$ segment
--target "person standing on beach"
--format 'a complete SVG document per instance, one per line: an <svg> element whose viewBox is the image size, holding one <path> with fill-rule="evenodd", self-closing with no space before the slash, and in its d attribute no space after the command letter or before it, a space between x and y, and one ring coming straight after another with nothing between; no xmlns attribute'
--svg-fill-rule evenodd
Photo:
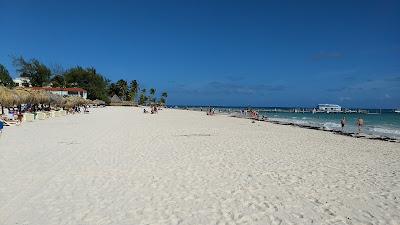
<svg viewBox="0 0 400 225"><path fill-rule="evenodd" d="M343 117L340 122L341 124L341 130L343 131L344 130L344 126L345 126L347 122L345 117Z"/></svg>
<svg viewBox="0 0 400 225"><path fill-rule="evenodd" d="M362 127L364 126L364 122L362 118L358 118L356 123L358 127L358 133L361 133Z"/></svg>

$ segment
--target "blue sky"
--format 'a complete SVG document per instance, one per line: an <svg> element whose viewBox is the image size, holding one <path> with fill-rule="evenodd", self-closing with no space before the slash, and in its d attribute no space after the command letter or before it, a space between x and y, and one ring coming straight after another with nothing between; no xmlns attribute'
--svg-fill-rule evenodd
<svg viewBox="0 0 400 225"><path fill-rule="evenodd" d="M400 107L400 1L224 1L220 0L184 1L100 1L0 0L0 61L15 75L10 56L35 57L49 65L60 64L65 68L77 65L96 67L97 71L114 81L121 79L137 79L145 88L154 87L159 91L169 91L169 104L280 106L313 106L319 103L335 103L350 107L382 107L391 108Z"/></svg>

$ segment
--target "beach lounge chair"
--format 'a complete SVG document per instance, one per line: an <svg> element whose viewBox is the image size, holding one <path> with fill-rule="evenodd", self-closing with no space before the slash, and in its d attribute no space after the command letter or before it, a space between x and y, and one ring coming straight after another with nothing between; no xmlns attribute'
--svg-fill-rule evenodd
<svg viewBox="0 0 400 225"><path fill-rule="evenodd" d="M42 112L38 112L37 115L37 119L42 120L44 120L46 118L46 114Z"/></svg>
<svg viewBox="0 0 400 225"><path fill-rule="evenodd" d="M11 120L6 117L2 117L1 120L3 122L3 126L9 126L18 125L19 123L19 121L17 120Z"/></svg>
<svg viewBox="0 0 400 225"><path fill-rule="evenodd" d="M34 120L34 114L30 113L24 113L24 117L25 121L29 122L33 122Z"/></svg>
<svg viewBox="0 0 400 225"><path fill-rule="evenodd" d="M56 111L50 111L50 117L52 118L56 117L55 116Z"/></svg>

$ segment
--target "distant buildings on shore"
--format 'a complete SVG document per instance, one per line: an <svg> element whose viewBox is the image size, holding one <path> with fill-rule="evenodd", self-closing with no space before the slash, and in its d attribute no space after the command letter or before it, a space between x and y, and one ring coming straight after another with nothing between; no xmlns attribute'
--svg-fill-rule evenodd
<svg viewBox="0 0 400 225"><path fill-rule="evenodd" d="M30 79L26 77L20 77L13 79L13 81L16 85L18 87L32 87L31 82L30 84Z"/></svg>
<svg viewBox="0 0 400 225"><path fill-rule="evenodd" d="M50 87L31 87L32 89L37 90L42 90L65 97L66 96L76 96L81 97L85 99L87 99L87 92L85 89L79 88L68 88Z"/></svg>
<svg viewBox="0 0 400 225"><path fill-rule="evenodd" d="M66 96L76 96L81 97L85 99L87 99L87 92L85 89L79 88L71 88L51 87L32 87L31 82L30 84L30 79L25 77L20 77L13 79L13 80L17 87L27 87L31 88L35 90L42 90L65 97Z"/></svg>

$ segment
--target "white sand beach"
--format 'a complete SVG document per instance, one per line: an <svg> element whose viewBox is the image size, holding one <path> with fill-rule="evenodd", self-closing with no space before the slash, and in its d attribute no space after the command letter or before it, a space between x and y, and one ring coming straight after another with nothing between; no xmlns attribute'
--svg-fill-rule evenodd
<svg viewBox="0 0 400 225"><path fill-rule="evenodd" d="M22 224L45 225L49 224L92 225L113 224L117 225L140 224L343 224L400 224L400 144L374 140L358 139L315 130L273 124L223 116L207 116L203 113L168 109L160 111L157 115L143 114L140 108L109 107L101 109L93 109L90 114L71 115L27 123L14 127L7 127L0 138L0 225Z"/></svg>

